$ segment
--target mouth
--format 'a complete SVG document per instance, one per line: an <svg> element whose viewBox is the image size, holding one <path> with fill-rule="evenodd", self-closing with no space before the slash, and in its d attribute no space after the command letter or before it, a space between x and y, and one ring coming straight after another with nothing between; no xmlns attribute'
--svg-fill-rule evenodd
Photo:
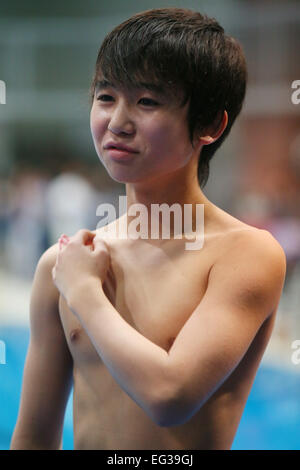
<svg viewBox="0 0 300 470"><path fill-rule="evenodd" d="M138 151L130 147L120 143L108 142L104 147L104 149L111 150L115 150L127 152L132 153L138 153Z"/></svg>
<svg viewBox="0 0 300 470"><path fill-rule="evenodd" d="M106 149L108 154L112 160L119 161L129 161L133 159L138 152L125 150L123 149L111 147L107 149Z"/></svg>

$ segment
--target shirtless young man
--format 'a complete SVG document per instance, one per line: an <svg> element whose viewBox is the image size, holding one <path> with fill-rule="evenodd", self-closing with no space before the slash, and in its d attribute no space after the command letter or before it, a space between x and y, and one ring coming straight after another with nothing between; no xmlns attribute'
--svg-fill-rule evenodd
<svg viewBox="0 0 300 470"><path fill-rule="evenodd" d="M140 13L118 27L105 39L97 60L95 78L92 87L91 131L99 158L113 179L126 184L128 210L137 202L149 209L149 227L151 223L150 204L192 204L194 221L196 204L204 204L204 246L198 250L185 250L186 238L154 239L108 237L107 227L94 232L83 230L47 250L38 263L33 285L30 316L31 330L30 344L26 361L20 410L11 445L11 449L58 449L61 445L64 412L71 387L74 382L74 449L230 449L260 362L270 337L285 277L285 256L283 250L269 232L252 227L231 216L211 203L202 192L208 173L208 162L228 132L241 108L245 93L246 69L244 57L236 41L226 35L216 21L189 10L161 9ZM125 214L109 226L126 229L126 223L132 219ZM110 143L131 147L131 153L107 148Z"/></svg>

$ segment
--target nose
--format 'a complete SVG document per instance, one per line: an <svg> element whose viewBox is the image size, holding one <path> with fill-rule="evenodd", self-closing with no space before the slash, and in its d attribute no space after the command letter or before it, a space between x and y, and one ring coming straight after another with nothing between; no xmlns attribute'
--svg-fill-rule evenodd
<svg viewBox="0 0 300 470"><path fill-rule="evenodd" d="M130 111L129 112L128 108L125 102L121 103L119 102L114 109L111 116L109 123L108 128L112 133L117 135L122 134L131 135L135 132L135 128Z"/></svg>

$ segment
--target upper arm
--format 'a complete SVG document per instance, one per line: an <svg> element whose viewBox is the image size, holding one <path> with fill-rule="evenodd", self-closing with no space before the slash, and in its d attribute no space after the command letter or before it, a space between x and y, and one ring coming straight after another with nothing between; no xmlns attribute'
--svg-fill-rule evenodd
<svg viewBox="0 0 300 470"><path fill-rule="evenodd" d="M55 262L58 245L54 245L43 254L37 266L32 287L30 307L30 341L24 369L21 400L18 418L12 441L12 448L35 445L44 448L58 448L60 443L65 409L72 383L72 360L67 346L58 311L58 302L59 294L53 283L51 272Z"/></svg>
<svg viewBox="0 0 300 470"><path fill-rule="evenodd" d="M173 398L161 406L161 422L172 423L172 419L183 423L196 412L220 386L232 372L243 358L260 327L269 315L277 309L284 281L286 265L284 252L276 240L267 231L236 233L227 251L226 251L211 269L206 293L178 335L169 353L169 379L173 385Z"/></svg>

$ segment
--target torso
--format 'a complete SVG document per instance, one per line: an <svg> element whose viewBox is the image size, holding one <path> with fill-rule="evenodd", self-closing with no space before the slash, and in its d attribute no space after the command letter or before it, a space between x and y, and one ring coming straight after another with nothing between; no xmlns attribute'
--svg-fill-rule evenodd
<svg viewBox="0 0 300 470"><path fill-rule="evenodd" d="M222 385L187 423L179 426L163 427L156 425L146 414L119 386L108 371L79 322L69 310L64 300L60 296L59 307L61 320L74 364L74 449L104 449L108 450L135 449L230 449L260 361L269 339L275 318L275 313L268 317L261 327L246 354L236 369ZM179 332L203 297L207 287L209 271L230 241L230 233L237 230L257 230L220 211L220 228L213 233L206 233L203 249L196 251L184 250L184 240L170 240L161 245L150 240L108 240L112 263L110 272L104 287L108 297L118 312L130 325L155 344L168 351Z"/></svg>

